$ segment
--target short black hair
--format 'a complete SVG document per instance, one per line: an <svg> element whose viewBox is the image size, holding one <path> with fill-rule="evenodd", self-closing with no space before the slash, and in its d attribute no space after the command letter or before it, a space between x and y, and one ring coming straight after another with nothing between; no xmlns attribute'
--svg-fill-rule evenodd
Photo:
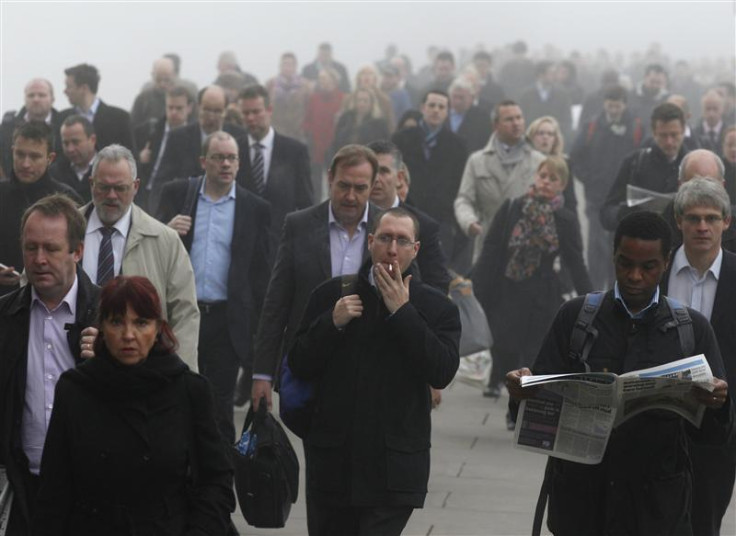
<svg viewBox="0 0 736 536"><path fill-rule="evenodd" d="M669 258L672 245L672 232L668 223L659 214L648 211L638 211L627 215L620 221L615 231L614 240L614 256L620 245L621 241L624 236L631 238L650 241L660 240L662 254L665 260Z"/></svg>
<svg viewBox="0 0 736 536"><path fill-rule="evenodd" d="M76 85L87 85L90 90L93 94L96 94L98 90L100 79L99 73L96 67L88 64L81 64L68 68L64 71L65 75L72 77Z"/></svg>
<svg viewBox="0 0 736 536"><path fill-rule="evenodd" d="M238 100L247 99L252 99L263 98L264 105L267 109L270 105L270 97L268 92L264 86L257 84L247 86L240 91L238 95Z"/></svg>
<svg viewBox="0 0 736 536"><path fill-rule="evenodd" d="M535 67L535 77L539 78L539 77L543 75L554 65L553 62L544 60L537 63Z"/></svg>
<svg viewBox="0 0 736 536"><path fill-rule="evenodd" d="M439 61L448 61L455 65L455 61L454 56L451 52L447 51L442 51L437 54L435 58L434 63L436 63Z"/></svg>
<svg viewBox="0 0 736 536"><path fill-rule="evenodd" d="M475 52L473 56L473 60L484 60L490 62L488 63L492 63L492 57L490 53L486 51L482 50L478 50L480 51Z"/></svg>
<svg viewBox="0 0 736 536"><path fill-rule="evenodd" d="M68 128L76 124L82 125L84 131L87 138L95 134L95 130L93 124L85 116L78 114L74 114L65 118L63 122L62 121L62 126Z"/></svg>
<svg viewBox="0 0 736 536"><path fill-rule="evenodd" d="M667 76L667 72L664 67L660 64L656 63L654 63L646 65L644 75L645 73L645 76L653 72Z"/></svg>
<svg viewBox="0 0 736 536"><path fill-rule="evenodd" d="M446 98L449 106L450 99L449 94L445 91L438 89L431 89L425 93L422 100L422 104L426 103L429 95L434 94L442 96Z"/></svg>
<svg viewBox="0 0 736 536"><path fill-rule="evenodd" d="M21 124L14 130L12 139L14 145L18 138L22 138L39 142L43 142L47 145L47 150L49 154L54 152L54 136L53 129L43 121L29 121Z"/></svg>
<svg viewBox="0 0 736 536"><path fill-rule="evenodd" d="M620 85L616 84L607 88L604 92L603 96L605 100L617 101L627 103L628 97L628 93L624 87Z"/></svg>
<svg viewBox="0 0 736 536"><path fill-rule="evenodd" d="M389 154L393 157L397 171L399 170L403 161L403 156L401 151L393 142L386 140L376 140L367 145L376 155Z"/></svg>
<svg viewBox="0 0 736 536"><path fill-rule="evenodd" d="M675 104L665 102L655 107L651 116L651 123L652 131L654 131L657 122L665 123L676 120L684 127L685 125L685 118L683 110Z"/></svg>
<svg viewBox="0 0 736 536"><path fill-rule="evenodd" d="M398 206L384 210L378 213L373 222L371 234L375 234L384 216L389 215L398 218L404 217L412 219L414 230L414 240L419 242L420 230L420 225L418 219L412 212L405 208Z"/></svg>

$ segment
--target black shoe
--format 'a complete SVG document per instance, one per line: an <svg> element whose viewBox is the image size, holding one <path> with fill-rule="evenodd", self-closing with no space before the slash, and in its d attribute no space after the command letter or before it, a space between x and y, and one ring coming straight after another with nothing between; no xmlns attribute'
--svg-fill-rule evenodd
<svg viewBox="0 0 736 536"><path fill-rule="evenodd" d="M487 398L491 398L496 399L500 398L501 394L501 388L496 385L491 386L486 386L483 390L483 396Z"/></svg>
<svg viewBox="0 0 736 536"><path fill-rule="evenodd" d="M234 396L233 403L235 407L243 407L250 399L251 387L251 383L249 378L247 378L245 374L241 374L241 375L236 384Z"/></svg>

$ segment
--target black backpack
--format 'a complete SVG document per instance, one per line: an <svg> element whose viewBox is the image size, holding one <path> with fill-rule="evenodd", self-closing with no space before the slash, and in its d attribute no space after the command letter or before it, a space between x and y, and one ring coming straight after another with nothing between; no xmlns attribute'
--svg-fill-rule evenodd
<svg viewBox="0 0 736 536"><path fill-rule="evenodd" d="M243 433L250 431L251 442L255 439L255 446L249 454L245 455L233 447L233 459L235 470L235 486L241 510L247 522L252 526L259 528L283 528L289 516L291 505L297 501L299 476L299 463L295 452L282 426L267 410L267 404L265 398L260 401L258 412L250 407L243 426Z"/></svg>

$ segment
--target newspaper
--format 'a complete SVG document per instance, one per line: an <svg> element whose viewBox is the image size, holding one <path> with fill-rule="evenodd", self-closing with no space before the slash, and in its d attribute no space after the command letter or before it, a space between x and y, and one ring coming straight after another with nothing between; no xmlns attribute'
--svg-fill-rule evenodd
<svg viewBox="0 0 736 536"><path fill-rule="evenodd" d="M0 536L4 536L6 534L8 527L10 512L13 500L13 492L7 477L6 469L4 466L0 466Z"/></svg>
<svg viewBox="0 0 736 536"><path fill-rule="evenodd" d="M631 185L627 185L627 207L638 207L643 210L653 211L661 214L674 199L676 193L662 193Z"/></svg>
<svg viewBox="0 0 736 536"><path fill-rule="evenodd" d="M631 372L619 376L612 373L584 373L526 376L521 378L521 387L542 386L535 397L521 401L514 438L515 447L585 464L597 464L602 460L612 429L639 413L654 409L672 410L699 428L705 411L705 406L697 402L690 390L694 384L712 392L714 388L712 372L704 355L701 354L655 367Z"/></svg>

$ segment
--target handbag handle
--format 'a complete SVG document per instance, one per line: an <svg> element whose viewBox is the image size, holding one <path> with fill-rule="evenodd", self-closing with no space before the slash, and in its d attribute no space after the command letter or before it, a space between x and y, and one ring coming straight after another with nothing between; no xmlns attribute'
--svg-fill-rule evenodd
<svg viewBox="0 0 736 536"><path fill-rule="evenodd" d="M257 427L263 423L267 414L267 401L265 395L260 400L258 410L254 413L252 405L250 405L241 431L241 435L253 425Z"/></svg>

